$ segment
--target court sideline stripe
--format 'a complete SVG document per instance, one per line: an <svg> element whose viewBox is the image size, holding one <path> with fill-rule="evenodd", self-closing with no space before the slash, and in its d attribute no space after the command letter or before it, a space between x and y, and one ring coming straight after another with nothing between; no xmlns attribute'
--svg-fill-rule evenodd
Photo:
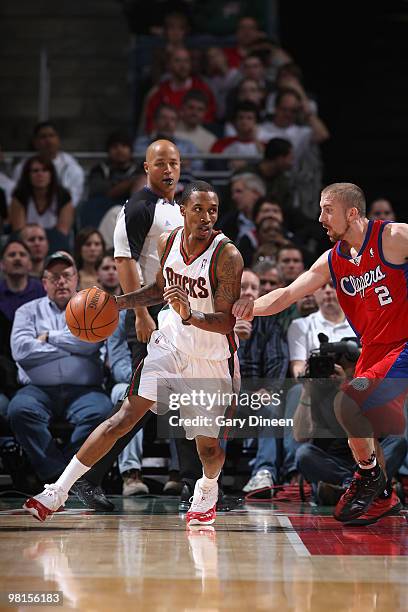
<svg viewBox="0 0 408 612"><path fill-rule="evenodd" d="M311 557L311 554L299 536L287 515L278 515L277 519L280 525L284 528L290 530L285 532L285 534L290 542L295 551L299 557Z"/></svg>

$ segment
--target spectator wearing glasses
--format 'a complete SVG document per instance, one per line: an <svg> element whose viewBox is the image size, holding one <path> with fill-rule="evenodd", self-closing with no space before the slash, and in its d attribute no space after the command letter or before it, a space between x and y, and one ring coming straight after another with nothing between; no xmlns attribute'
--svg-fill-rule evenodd
<svg viewBox="0 0 408 612"><path fill-rule="evenodd" d="M390 221L395 221L396 219L394 210L390 201L384 198L380 198L373 201L370 206L369 210L368 219L376 219Z"/></svg>
<svg viewBox="0 0 408 612"><path fill-rule="evenodd" d="M41 482L51 482L60 475L69 461L95 427L106 418L112 407L110 400L102 390L103 374L103 365L99 354L102 343L87 343L75 338L67 328L65 318L65 307L77 289L78 275L73 258L65 251L58 251L47 258L43 279L46 296L23 305L16 312L11 337L12 354L18 366L19 380L23 387L15 394L8 407L10 424L16 438L26 453ZM64 418L75 427L67 444L61 451L57 446L48 426L54 420Z"/></svg>

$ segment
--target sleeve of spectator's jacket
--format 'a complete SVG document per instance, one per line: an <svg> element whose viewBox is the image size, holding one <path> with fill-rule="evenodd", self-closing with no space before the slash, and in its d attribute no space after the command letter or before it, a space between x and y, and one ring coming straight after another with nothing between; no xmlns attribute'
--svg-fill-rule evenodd
<svg viewBox="0 0 408 612"><path fill-rule="evenodd" d="M125 311L120 312L120 321L119 325L113 334L108 338L107 343L108 358L112 373L115 383L130 382L132 370L131 354L126 341L125 324Z"/></svg>
<svg viewBox="0 0 408 612"><path fill-rule="evenodd" d="M272 319L267 319L266 340L263 353L264 363L264 373L266 378L282 383L286 375L289 363L289 359L288 346L285 338L280 326Z"/></svg>
<svg viewBox="0 0 408 612"><path fill-rule="evenodd" d="M303 319L294 319L289 326L287 336L288 336L289 356L290 361L299 360L306 361L308 356L306 352L306 336Z"/></svg>
<svg viewBox="0 0 408 612"><path fill-rule="evenodd" d="M99 351L103 344L103 342L95 342L97 343L86 342L78 339L67 329L63 330L49 331L48 343L53 346L73 354L82 355L91 355Z"/></svg>
<svg viewBox="0 0 408 612"><path fill-rule="evenodd" d="M71 193L73 205L77 206L81 200L83 194L84 188L85 175L83 169L74 159L69 165L68 173L70 178L67 177L67 184L69 183L68 189Z"/></svg>
<svg viewBox="0 0 408 612"><path fill-rule="evenodd" d="M52 361L58 358L65 357L69 355L67 351L36 339L41 332L36 329L35 320L35 314L29 303L16 310L10 341L13 359L23 367L45 363Z"/></svg>

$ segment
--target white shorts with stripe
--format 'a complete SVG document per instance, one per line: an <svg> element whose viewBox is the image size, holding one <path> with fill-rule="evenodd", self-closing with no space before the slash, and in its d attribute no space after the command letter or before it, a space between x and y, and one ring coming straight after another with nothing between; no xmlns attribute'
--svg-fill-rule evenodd
<svg viewBox="0 0 408 612"><path fill-rule="evenodd" d="M196 358L180 351L157 329L152 335L147 347L148 354L135 371L128 392L128 396L137 395L156 403L150 410L162 415L170 409L167 399L170 393L173 399L184 394L184 404L189 397L193 400L186 405L180 404L179 409L180 422L185 430L187 439L193 439L197 436L219 437L221 427L217 418L226 414L227 410L232 411L234 403L231 399L231 394L239 394L240 385L239 363L236 352L230 359L219 361ZM188 421L197 416L203 418L195 420L195 424L188 425ZM162 403L166 396L166 404Z"/></svg>

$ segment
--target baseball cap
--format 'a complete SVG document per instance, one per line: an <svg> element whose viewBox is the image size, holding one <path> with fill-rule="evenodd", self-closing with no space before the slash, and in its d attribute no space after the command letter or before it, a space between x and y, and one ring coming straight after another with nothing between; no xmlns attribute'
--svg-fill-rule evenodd
<svg viewBox="0 0 408 612"><path fill-rule="evenodd" d="M75 267L75 262L73 258L70 254L65 251L56 251L46 258L44 265L44 270L47 270L50 265L58 261L66 263L67 265Z"/></svg>

